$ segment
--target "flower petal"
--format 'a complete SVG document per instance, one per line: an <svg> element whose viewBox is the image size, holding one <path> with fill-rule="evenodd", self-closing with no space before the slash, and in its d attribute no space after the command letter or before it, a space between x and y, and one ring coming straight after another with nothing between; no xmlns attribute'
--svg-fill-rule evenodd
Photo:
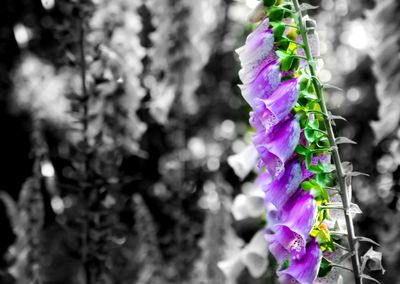
<svg viewBox="0 0 400 284"><path fill-rule="evenodd" d="M267 18L247 37L245 45L235 50L239 56L239 58L244 68L253 69L264 61L272 51L274 46L274 36L272 31L269 27L269 22Z"/></svg>
<svg viewBox="0 0 400 284"><path fill-rule="evenodd" d="M288 268L282 271L278 271L279 281L282 284L289 284L294 283L305 284L309 284L313 283L317 276L319 268L322 255L321 250L318 244L314 238L306 247L306 253L303 258L298 260L294 260Z"/></svg>
<svg viewBox="0 0 400 284"><path fill-rule="evenodd" d="M300 189L298 190L283 207L279 212L279 214L274 221L274 224L269 229L266 235L267 239L272 243L279 243L293 259L301 259L304 255L306 242L309 238L309 233L311 232L317 213L316 202L311 194ZM277 257L279 260L281 257Z"/></svg>
<svg viewBox="0 0 400 284"><path fill-rule="evenodd" d="M247 84L240 86L242 94L244 98L250 106L255 106L259 99L263 99L269 97L279 85L281 79L280 72L280 68L276 61L272 63L263 68L253 81Z"/></svg>
<svg viewBox="0 0 400 284"><path fill-rule="evenodd" d="M258 157L258 153L255 148L254 145L248 145L247 147L240 152L234 155L229 156L227 160L228 164L234 171L237 176L242 180L247 176L256 165Z"/></svg>
<svg viewBox="0 0 400 284"><path fill-rule="evenodd" d="M283 121L280 124L276 125L270 133L264 132L258 133L253 137L253 141L256 146L256 148L260 155L261 162L258 166L266 166L269 173L274 177L281 175L284 169L284 164L292 155L296 146L298 143L300 135L300 125L294 116L290 115Z"/></svg>
<svg viewBox="0 0 400 284"><path fill-rule="evenodd" d="M290 198L296 191L301 183L301 179L302 175L300 163L297 159L292 159L285 167L284 173L279 177L273 180L269 172L265 172L259 177L258 181L265 194L265 201L270 202L280 211L282 207Z"/></svg>
<svg viewBox="0 0 400 284"><path fill-rule="evenodd" d="M301 259L305 255L306 251L305 249L306 245L306 238L302 235L293 230L287 226L279 224L273 226L274 233L266 236L268 241L272 244L279 244L280 249L285 249L285 255L289 255L291 259ZM278 259L282 260L282 255L274 255L278 262ZM279 252L281 254L283 250Z"/></svg>
<svg viewBox="0 0 400 284"><path fill-rule="evenodd" d="M256 112L261 113L260 118L263 124L267 131L277 124L288 115L293 107L294 107L299 96L299 85L298 80L299 79L295 78L281 83L279 87L275 90L271 96L263 100L262 99L262 104L257 105L255 109Z"/></svg>

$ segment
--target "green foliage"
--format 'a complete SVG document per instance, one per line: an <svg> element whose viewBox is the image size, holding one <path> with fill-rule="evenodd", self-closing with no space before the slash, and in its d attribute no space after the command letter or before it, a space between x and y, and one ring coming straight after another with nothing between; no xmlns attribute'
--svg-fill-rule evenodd
<svg viewBox="0 0 400 284"><path fill-rule="evenodd" d="M323 277L327 275L332 271L333 267L332 263L327 259L324 257L323 256L320 267L318 274L318 277Z"/></svg>
<svg viewBox="0 0 400 284"><path fill-rule="evenodd" d="M276 1L277 0L263 0L264 6L269 7L270 7L274 5L275 5Z"/></svg>
<svg viewBox="0 0 400 284"><path fill-rule="evenodd" d="M301 186L304 190L309 191L320 204L326 203L330 201L329 195L326 189L319 183L316 180L312 179L307 180L309 181L304 181L301 185Z"/></svg>

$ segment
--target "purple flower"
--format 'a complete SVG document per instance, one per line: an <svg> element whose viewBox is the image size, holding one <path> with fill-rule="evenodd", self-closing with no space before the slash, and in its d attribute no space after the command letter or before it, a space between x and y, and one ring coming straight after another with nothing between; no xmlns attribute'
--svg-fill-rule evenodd
<svg viewBox="0 0 400 284"><path fill-rule="evenodd" d="M263 190L265 194L265 198L266 202L271 202L279 211L283 206L297 190L302 180L302 173L300 163L295 157L285 165L285 169L283 174L279 177L275 179L268 172L264 172L258 179L258 183Z"/></svg>
<svg viewBox="0 0 400 284"><path fill-rule="evenodd" d="M248 70L256 69L272 52L274 47L274 36L272 31L269 27L269 21L267 18L247 37L245 45L237 49L236 50L243 67Z"/></svg>
<svg viewBox="0 0 400 284"><path fill-rule="evenodd" d="M274 248L276 255L271 249L271 252L279 262L287 258L292 259L300 259L306 254L306 243L315 221L317 211L316 202L311 194L300 189L299 189L282 208L277 215L278 220L274 220L274 224L268 228L266 235L267 239Z"/></svg>
<svg viewBox="0 0 400 284"><path fill-rule="evenodd" d="M306 250L306 254L302 258L297 260L293 260L291 264L286 270L278 271L279 281L282 284L291 284L295 283L300 284L309 284L313 283L317 276L319 268L322 255L321 250L318 244L314 238L307 245Z"/></svg>
<svg viewBox="0 0 400 284"><path fill-rule="evenodd" d="M299 79L295 78L281 83L277 89L270 96L265 99L261 99L256 103L254 105L254 111L253 116L251 119L252 126L256 129L261 125L269 132L273 126L277 124L287 116L295 105L299 96L299 85L298 80Z"/></svg>
<svg viewBox="0 0 400 284"><path fill-rule="evenodd" d="M258 103L260 99L264 99L272 95L273 91L277 88L279 84L281 79L279 63L278 65L276 61L264 67L259 73L258 73L253 81L247 84L243 85L239 85L243 96L249 105L254 107L256 103Z"/></svg>
<svg viewBox="0 0 400 284"><path fill-rule="evenodd" d="M253 141L260 155L260 159L259 167L266 166L270 175L274 178L282 174L284 168L284 164L292 155L296 146L298 143L300 135L300 125L293 115L289 115L268 133L264 131L256 133L253 138Z"/></svg>
<svg viewBox="0 0 400 284"><path fill-rule="evenodd" d="M265 68L278 60L278 58L275 53L273 49L262 61L260 64L248 66L244 66L243 68L239 70L239 77L243 84L248 84L254 81L259 73Z"/></svg>

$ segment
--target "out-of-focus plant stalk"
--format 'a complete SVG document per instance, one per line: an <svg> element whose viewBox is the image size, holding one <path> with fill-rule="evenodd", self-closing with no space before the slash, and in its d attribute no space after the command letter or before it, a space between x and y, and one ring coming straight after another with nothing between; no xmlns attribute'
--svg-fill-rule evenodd
<svg viewBox="0 0 400 284"><path fill-rule="evenodd" d="M320 102L321 109L324 114L324 122L330 146L331 146L336 170L337 178L339 184L347 230L347 236L350 250L352 254L351 260L352 260L353 271L356 284L361 284L362 282L358 252L357 248L357 244L354 227L350 211L350 206L351 202L346 181L346 176L341 161L333 130L330 116L326 104L323 92L322 91L322 86L317 78L316 72L315 61L312 54L308 40L306 27L304 23L301 9L298 0L292 0L293 5L297 15L297 21L299 32L303 41L303 46L315 90Z"/></svg>
<svg viewBox="0 0 400 284"><path fill-rule="evenodd" d="M86 71L85 48L85 17L82 11L79 22L79 43L80 65L80 70L82 94L83 110L83 127L82 131L83 139L83 148L85 160L84 165L83 171L85 180L88 181L89 175L89 168L88 145L89 144L87 132L88 130L88 103L89 103L86 85ZM89 262L88 257L88 242L89 226L87 218L84 218L82 236L82 242L83 246L82 253L82 261L84 266L86 279L86 283L91 284L91 271ZM86 193L84 191L84 196ZM83 189L86 191L86 188Z"/></svg>

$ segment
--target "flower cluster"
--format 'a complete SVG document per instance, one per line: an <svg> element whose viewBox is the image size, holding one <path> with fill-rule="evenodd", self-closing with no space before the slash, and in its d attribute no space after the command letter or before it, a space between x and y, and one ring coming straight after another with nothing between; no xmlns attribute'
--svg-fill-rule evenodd
<svg viewBox="0 0 400 284"><path fill-rule="evenodd" d="M250 114L250 124L255 130L252 139L260 158L257 167L265 169L259 177L257 182L265 193L265 202L275 208L267 213L267 226L265 236L268 242L270 252L275 258L279 266L278 275L281 283L313 283L317 276L322 258L321 239L319 237L318 220L322 221L318 205L321 201L310 189L317 186L312 186L305 189L303 184L311 184L317 173L311 169L322 167L326 168L329 164L329 156L317 151L312 155L302 155L310 144L305 134L304 120L308 123L318 123L318 118L313 114L306 113L304 119L299 102L304 94L307 82L298 70L301 66L294 56L290 64L285 63L285 55L278 48L277 38L282 37L285 29L277 37L277 25L266 17L248 37L244 46L236 50L242 65L239 75L243 83L240 87L244 98L253 110ZM290 49L295 52L297 44L287 44L285 50ZM295 34L294 42L298 39ZM288 36L284 38L289 42Z"/></svg>

